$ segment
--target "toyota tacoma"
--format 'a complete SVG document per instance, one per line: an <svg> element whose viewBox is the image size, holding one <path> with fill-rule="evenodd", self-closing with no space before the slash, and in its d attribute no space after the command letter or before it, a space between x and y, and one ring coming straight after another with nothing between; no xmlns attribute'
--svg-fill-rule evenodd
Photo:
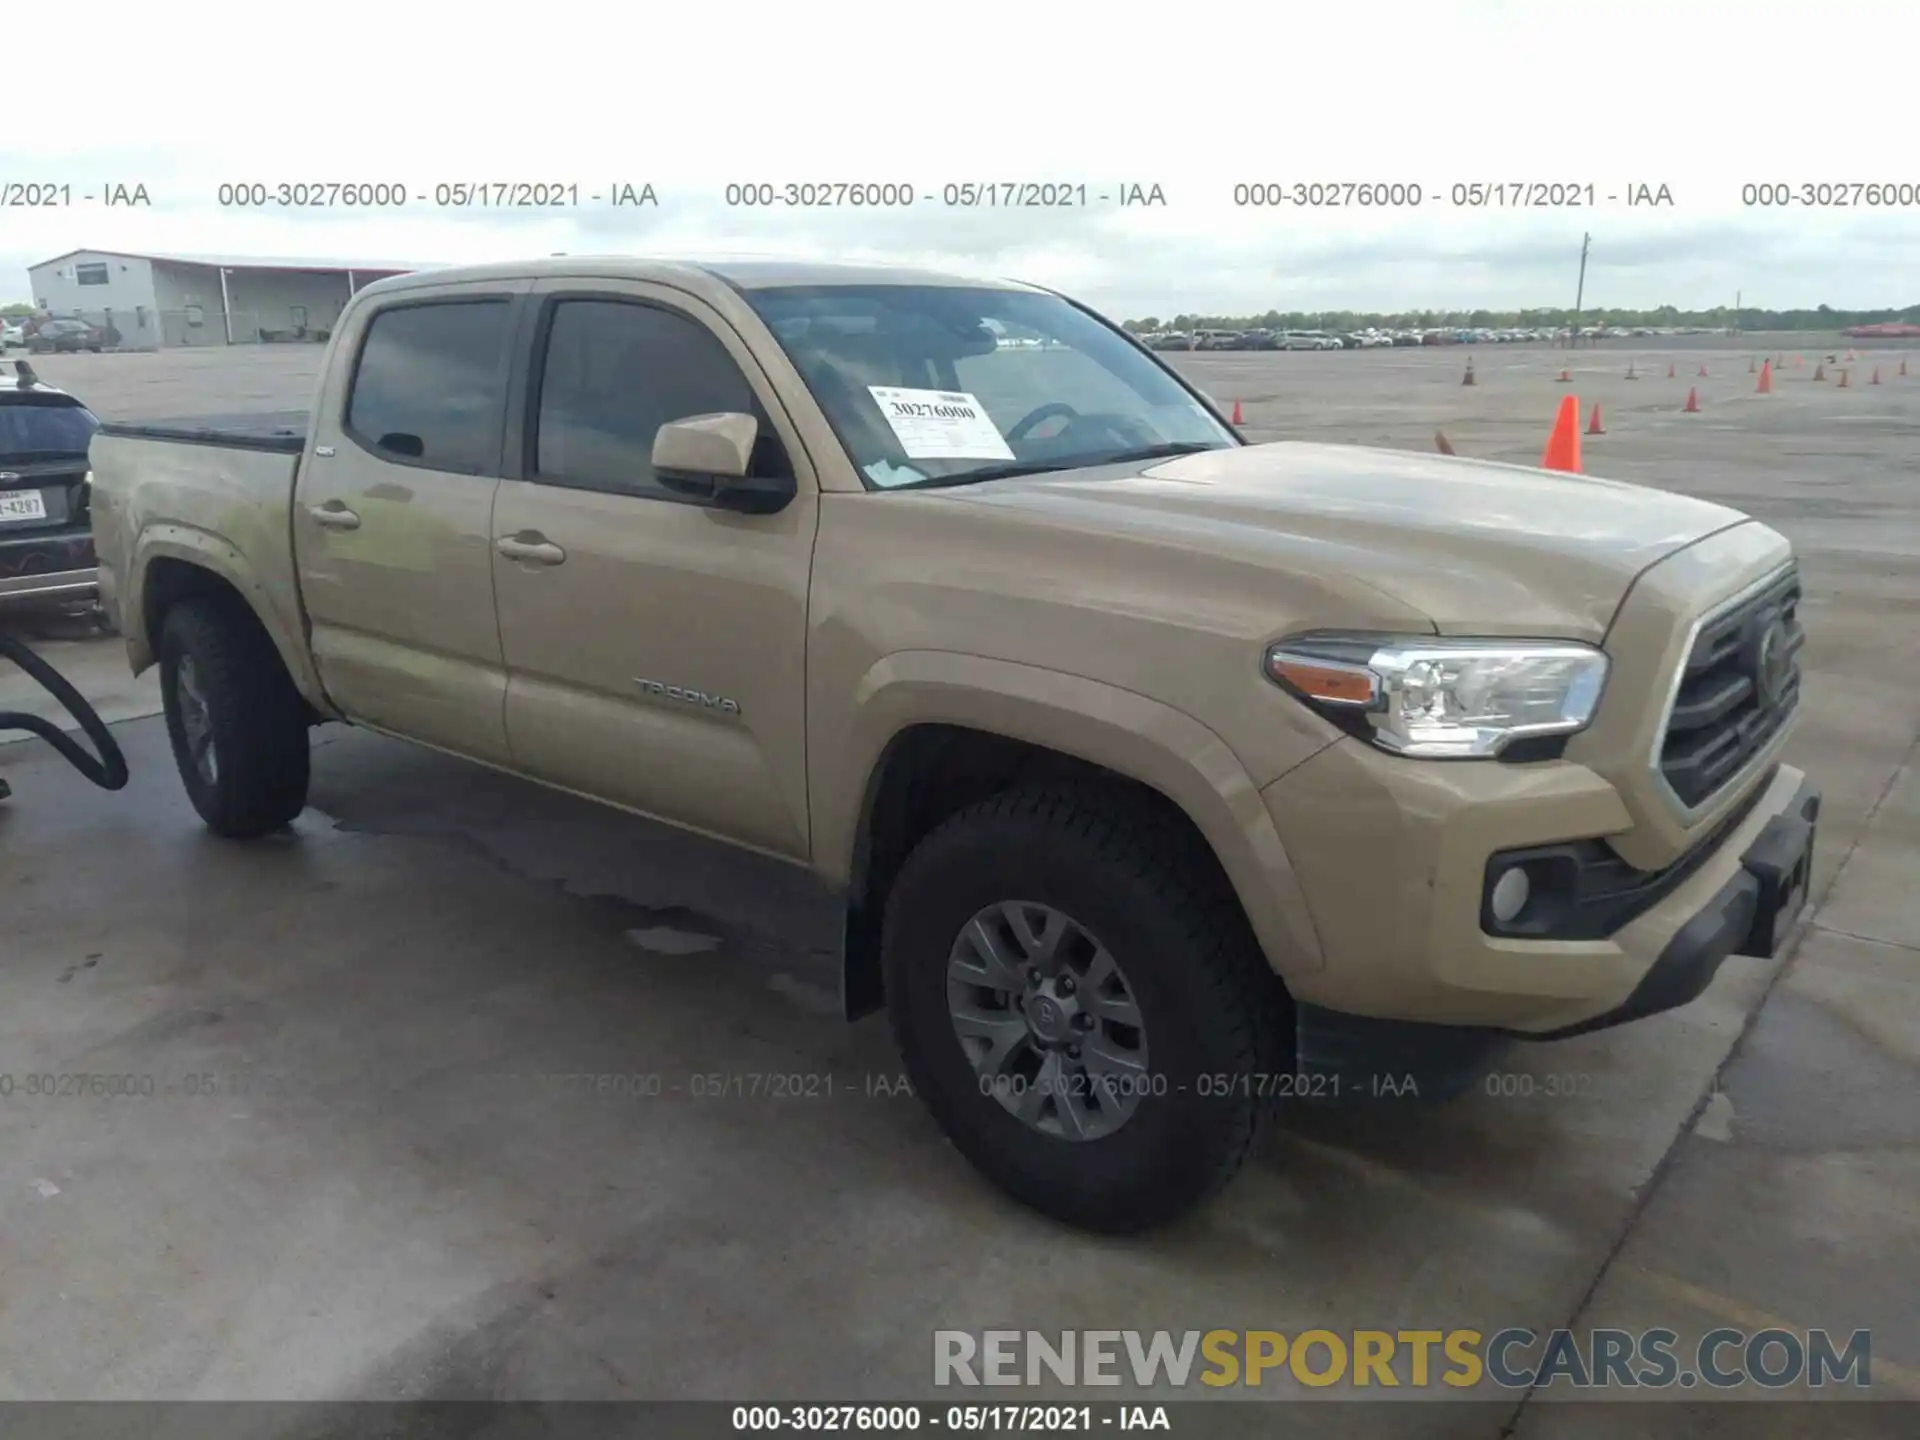
<svg viewBox="0 0 1920 1440"><path fill-rule="evenodd" d="M1121 1232L1168 1220L1214 1192L1244 1159L1278 1098L1404 1092L1406 1076L1474 1076L1494 1045L1567 1036L1666 1010L1699 995L1728 954L1772 955L1803 906L1819 796L1781 756L1800 702L1801 581L1787 540L1737 511L1670 492L1515 465L1317 443L1247 443L1211 401L1115 325L1051 290L908 271L767 263L720 266L564 257L383 279L352 298L330 342L311 411L287 424L107 426L92 454L101 589L137 672L159 665L166 723L188 800L216 834L251 838L287 825L307 799L310 726L341 721L406 739L809 868L845 900L841 983L848 1016L887 1011L916 1090L966 1158L1019 1199L1074 1224Z"/></svg>

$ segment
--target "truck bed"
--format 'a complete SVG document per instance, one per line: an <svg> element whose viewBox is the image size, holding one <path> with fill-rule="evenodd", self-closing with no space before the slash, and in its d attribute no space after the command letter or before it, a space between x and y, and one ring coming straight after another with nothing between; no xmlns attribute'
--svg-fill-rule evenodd
<svg viewBox="0 0 1920 1440"><path fill-rule="evenodd" d="M94 483L93 527L98 558L101 601L127 637L136 673L152 661L143 610L152 565L182 560L218 574L251 602L279 637L300 636L303 630L290 529L291 508L305 439L304 415L292 415L298 426L275 424L279 417L254 414L224 426L215 417L142 424L107 423L91 442L89 457ZM298 653L286 656L291 673L301 676L306 658Z"/></svg>
<svg viewBox="0 0 1920 1440"><path fill-rule="evenodd" d="M132 422L105 422L100 433L121 438L155 440L299 454L304 450L309 420L309 411L289 411L205 416Z"/></svg>

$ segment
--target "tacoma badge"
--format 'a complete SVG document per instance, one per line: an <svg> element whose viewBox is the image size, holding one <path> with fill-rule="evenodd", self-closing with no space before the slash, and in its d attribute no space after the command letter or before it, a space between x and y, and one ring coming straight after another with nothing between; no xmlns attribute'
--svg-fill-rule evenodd
<svg viewBox="0 0 1920 1440"><path fill-rule="evenodd" d="M646 694L653 697L670 699L732 715L740 715L740 707L736 701L726 697L708 694L699 690L664 684L660 682L644 679L636 679L634 683Z"/></svg>

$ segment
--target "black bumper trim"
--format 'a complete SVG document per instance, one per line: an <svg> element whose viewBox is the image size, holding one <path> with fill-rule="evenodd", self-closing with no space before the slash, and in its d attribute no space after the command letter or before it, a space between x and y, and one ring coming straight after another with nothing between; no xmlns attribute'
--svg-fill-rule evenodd
<svg viewBox="0 0 1920 1440"><path fill-rule="evenodd" d="M1741 857L1741 867L1703 908L1679 928L1625 1002L1603 1014L1551 1031L1519 1034L1517 1038L1536 1040L1562 1039L1626 1023L1690 1003L1707 989L1725 958L1736 953L1767 958L1776 952L1782 908L1791 900L1790 889L1804 897L1821 800L1819 791L1809 780L1779 814L1770 819Z"/></svg>
<svg viewBox="0 0 1920 1440"><path fill-rule="evenodd" d="M1492 1060L1511 1045L1511 1036L1494 1029L1372 1018L1301 1003L1296 1005L1296 1069L1301 1077L1294 1090L1302 1098L1346 1101L1391 1100L1445 1101L1464 1092L1486 1075Z"/></svg>

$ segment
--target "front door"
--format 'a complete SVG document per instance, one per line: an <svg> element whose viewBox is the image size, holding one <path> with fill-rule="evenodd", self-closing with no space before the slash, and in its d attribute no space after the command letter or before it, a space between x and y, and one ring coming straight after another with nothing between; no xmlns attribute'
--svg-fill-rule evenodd
<svg viewBox="0 0 1920 1440"><path fill-rule="evenodd" d="M509 763L503 714L506 680L494 607L493 518L513 335L527 281L480 283L411 303L402 292L353 317L314 417L313 445L297 485L293 518L295 551L315 662L328 695L351 720L492 763Z"/></svg>
<svg viewBox="0 0 1920 1440"><path fill-rule="evenodd" d="M804 697L807 598L817 514L817 486L783 411L744 342L723 318L680 291L638 283L545 281L536 286L530 402L519 462L524 478L503 480L493 514L499 629L508 676L505 725L517 768L552 783L796 860L808 855ZM755 465L798 467L796 499L778 514L752 516L723 511L661 483L649 463L655 434L669 420L726 410L754 414L763 428Z"/></svg>

